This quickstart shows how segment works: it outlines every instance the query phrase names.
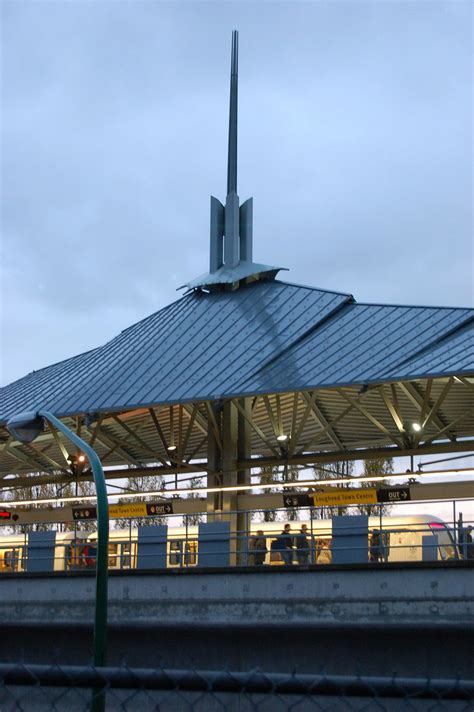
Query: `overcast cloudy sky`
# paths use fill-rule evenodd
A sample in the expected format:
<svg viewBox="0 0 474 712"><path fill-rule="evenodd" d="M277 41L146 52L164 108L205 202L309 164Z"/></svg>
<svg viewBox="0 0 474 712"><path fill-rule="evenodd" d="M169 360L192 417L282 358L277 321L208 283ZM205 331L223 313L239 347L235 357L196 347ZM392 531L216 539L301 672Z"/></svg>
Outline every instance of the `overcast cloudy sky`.
<svg viewBox="0 0 474 712"><path fill-rule="evenodd" d="M209 195L225 199L230 43L232 29L240 29L239 124L239 192L242 199L254 195L254 254L257 261L289 267L284 280L352 293L359 301L471 306L473 297L472 232L472 11L471 2L171 2L2 2L2 11L2 278L1 285L2 347L1 382L5 384L29 372L105 342L122 329L180 297L175 288L208 270Z"/></svg>

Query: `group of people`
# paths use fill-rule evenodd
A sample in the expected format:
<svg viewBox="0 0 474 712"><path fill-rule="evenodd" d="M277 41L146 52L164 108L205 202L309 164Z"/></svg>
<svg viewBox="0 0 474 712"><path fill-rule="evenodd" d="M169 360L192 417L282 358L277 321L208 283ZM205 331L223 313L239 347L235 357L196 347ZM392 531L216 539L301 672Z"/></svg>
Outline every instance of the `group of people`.
<svg viewBox="0 0 474 712"><path fill-rule="evenodd" d="M97 551L96 546L91 543L77 539L71 543L68 556L70 568L95 568L96 560Z"/></svg>
<svg viewBox="0 0 474 712"><path fill-rule="evenodd" d="M291 533L291 525L287 523L280 534L272 540L270 547L271 558L274 562L280 560L286 565L292 564L295 557L298 564L310 564L311 540L306 524L302 525L299 532ZM252 536L249 543L250 563L257 565L264 564L268 550L266 537L263 530L258 530L256 535ZM317 563L331 563L330 540L321 539L316 542L316 554L315 559Z"/></svg>

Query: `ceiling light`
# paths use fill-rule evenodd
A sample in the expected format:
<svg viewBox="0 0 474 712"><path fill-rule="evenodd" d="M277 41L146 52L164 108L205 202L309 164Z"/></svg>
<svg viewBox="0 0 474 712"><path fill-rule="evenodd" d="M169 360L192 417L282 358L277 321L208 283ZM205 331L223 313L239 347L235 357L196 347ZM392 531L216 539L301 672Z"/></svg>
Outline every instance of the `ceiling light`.
<svg viewBox="0 0 474 712"><path fill-rule="evenodd" d="M169 445L167 449L168 449L169 453L170 452L176 451L176 445L170 444L172 445Z"/></svg>
<svg viewBox="0 0 474 712"><path fill-rule="evenodd" d="M317 489L322 486L329 487L341 484L367 482L365 483L388 482L392 483L396 480L407 481L411 474L418 479L445 477L451 475L464 475L470 477L474 476L474 469L468 468L464 469L426 472L420 473L397 473L378 476L376 475L361 477L346 477L338 479L312 480L302 480L265 484L259 483L226 487L206 487L186 489L160 490L120 494L120 500L154 496L162 499L166 495L175 495L180 496L188 494L203 494L225 492L239 492L257 490L271 490L277 485L283 489L288 488L301 488L305 489L309 487ZM65 497L30 500L18 500L1 503L6 508L36 504L52 504L78 502L95 501L96 495L89 496ZM109 498L117 497L117 493L108 493Z"/></svg>
<svg viewBox="0 0 474 712"><path fill-rule="evenodd" d="M284 442L288 440L288 435L284 434L279 434L276 439L280 442Z"/></svg>
<svg viewBox="0 0 474 712"><path fill-rule="evenodd" d="M414 422L413 424L412 422L412 428L415 432L419 432L422 430L422 426L418 422Z"/></svg>

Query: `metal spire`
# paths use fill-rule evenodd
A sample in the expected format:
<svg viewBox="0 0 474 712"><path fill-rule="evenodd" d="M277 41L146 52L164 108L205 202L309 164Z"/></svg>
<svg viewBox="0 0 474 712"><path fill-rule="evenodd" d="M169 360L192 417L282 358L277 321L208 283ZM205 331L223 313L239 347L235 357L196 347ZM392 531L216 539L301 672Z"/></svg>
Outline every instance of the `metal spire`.
<svg viewBox="0 0 474 712"><path fill-rule="evenodd" d="M228 154L227 189L227 194L233 193L237 193L237 126L238 92L238 31L232 31L231 63L230 96L229 119Z"/></svg>
<svg viewBox="0 0 474 712"><path fill-rule="evenodd" d="M237 192L237 126L238 104L238 31L232 31L228 149L227 182L227 193L225 205L211 195L210 246L210 260L209 273L189 282L185 286L191 289L202 288L209 289L227 287L236 288L242 283L264 279L273 279L280 268L253 262L253 232L252 228L253 216L253 198L248 198L241 206Z"/></svg>

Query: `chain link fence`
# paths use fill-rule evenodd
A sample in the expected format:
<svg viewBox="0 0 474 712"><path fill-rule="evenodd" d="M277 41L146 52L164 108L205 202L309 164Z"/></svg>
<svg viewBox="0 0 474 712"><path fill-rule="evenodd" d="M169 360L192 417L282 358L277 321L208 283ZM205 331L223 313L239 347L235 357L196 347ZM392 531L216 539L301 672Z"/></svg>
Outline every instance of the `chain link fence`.
<svg viewBox="0 0 474 712"><path fill-rule="evenodd" d="M105 711L174 712L204 712L225 711L248 712L319 711L331 712L384 710L469 711L473 711L474 681L464 680L402 678L395 675L391 678L375 677L266 673L256 670L247 672L151 669L133 669L126 666L101 668L59 665L0 664L0 712L41 712L45 711L73 712L91 709L93 699L102 701Z"/></svg>

